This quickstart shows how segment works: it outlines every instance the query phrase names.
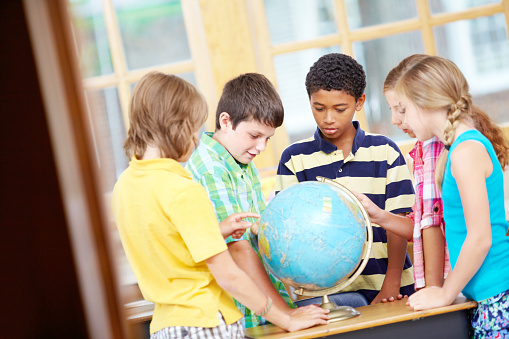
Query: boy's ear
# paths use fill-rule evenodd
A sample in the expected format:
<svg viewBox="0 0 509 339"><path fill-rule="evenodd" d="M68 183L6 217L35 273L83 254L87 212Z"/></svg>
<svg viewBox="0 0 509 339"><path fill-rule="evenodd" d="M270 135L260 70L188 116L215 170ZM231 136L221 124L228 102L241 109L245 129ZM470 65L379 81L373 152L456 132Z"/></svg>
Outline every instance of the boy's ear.
<svg viewBox="0 0 509 339"><path fill-rule="evenodd" d="M222 112L219 116L219 122L221 129L230 127L232 123L231 120L230 114L226 112Z"/></svg>
<svg viewBox="0 0 509 339"><path fill-rule="evenodd" d="M362 109L365 102L366 97L365 94L362 94L361 98L360 96L356 103L356 107L355 109L356 111L360 111Z"/></svg>

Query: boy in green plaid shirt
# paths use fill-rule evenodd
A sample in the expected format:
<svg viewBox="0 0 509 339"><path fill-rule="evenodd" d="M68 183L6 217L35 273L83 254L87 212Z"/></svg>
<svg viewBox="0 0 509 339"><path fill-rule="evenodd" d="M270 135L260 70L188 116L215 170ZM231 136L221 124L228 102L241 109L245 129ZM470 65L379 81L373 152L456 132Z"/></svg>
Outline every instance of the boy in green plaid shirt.
<svg viewBox="0 0 509 339"><path fill-rule="evenodd" d="M194 180L200 183L205 187L214 206L219 222L233 213L247 211L261 214L266 206L261 187L259 174L252 160L264 150L269 139L283 122L284 112L281 100L273 85L265 76L255 73L247 73L230 80L224 87L216 112L216 124L214 133L207 132L203 134L200 143L187 162L186 168L191 174ZM292 302L282 282L265 269L259 254L256 236L248 230L241 239L226 238L229 251L237 265L276 303L290 314L294 314L299 311ZM237 306L244 315L245 328L266 324L265 319L259 317L235 300Z"/></svg>

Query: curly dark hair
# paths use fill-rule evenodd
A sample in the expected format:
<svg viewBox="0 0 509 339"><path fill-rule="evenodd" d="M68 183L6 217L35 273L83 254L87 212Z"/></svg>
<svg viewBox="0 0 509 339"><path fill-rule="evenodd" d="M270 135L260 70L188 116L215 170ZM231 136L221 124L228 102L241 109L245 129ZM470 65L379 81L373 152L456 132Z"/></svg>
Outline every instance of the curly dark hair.
<svg viewBox="0 0 509 339"><path fill-rule="evenodd" d="M343 91L354 97L356 101L361 97L366 86L366 76L362 66L350 56L339 53L331 53L320 57L313 65L307 74L305 83L307 92L309 97L314 93L322 89L329 91L333 89L339 91Z"/></svg>

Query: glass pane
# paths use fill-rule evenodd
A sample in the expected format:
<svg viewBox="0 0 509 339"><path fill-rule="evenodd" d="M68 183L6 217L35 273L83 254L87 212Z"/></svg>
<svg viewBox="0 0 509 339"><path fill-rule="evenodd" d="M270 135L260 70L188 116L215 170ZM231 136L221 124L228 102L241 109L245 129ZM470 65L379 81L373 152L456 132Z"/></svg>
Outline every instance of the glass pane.
<svg viewBox="0 0 509 339"><path fill-rule="evenodd" d="M285 110L285 114L284 125L289 136L291 142L293 142L312 136L316 128L316 124L311 111L308 97L305 86L305 82L306 76L311 66L324 54L341 52L340 46L334 46L327 48L322 48L310 49L293 53L278 55L274 56L274 61L278 88Z"/></svg>
<svg viewBox="0 0 509 339"><path fill-rule="evenodd" d="M113 0L114 3L126 58L128 69L136 69L182 61L191 59L190 51L180 1L174 0L129 1Z"/></svg>
<svg viewBox="0 0 509 339"><path fill-rule="evenodd" d="M70 4L70 10L72 18L73 32L76 38L80 67L84 77L98 76L113 73L113 69L104 18L102 8L101 0L73 0L69 2Z"/></svg>
<svg viewBox="0 0 509 339"><path fill-rule="evenodd" d="M289 42L306 40L316 38L325 35L332 34L337 32L337 28L335 20L335 12L333 0L265 0L265 10L271 41L273 45ZM305 24L302 23L304 18Z"/></svg>
<svg viewBox="0 0 509 339"><path fill-rule="evenodd" d="M112 190L117 179L122 172L128 165L128 161L123 148L123 143L126 138L126 130L124 121L121 110L117 89L112 87L101 90L89 91L86 94L90 114L93 114L94 128L93 132L96 145L106 149L101 149L100 152L111 155L110 157L104 157L101 161L108 161L102 164L98 157L99 166L105 170L101 171L107 176L105 182L108 189Z"/></svg>
<svg viewBox="0 0 509 339"><path fill-rule="evenodd" d="M409 137L391 123L391 112L385 98L383 91L383 85L388 72L394 67L403 59L413 54L423 54L424 50L422 38L420 31L414 31L369 41L354 43L354 52L356 60L363 65L367 77L366 100L364 107L369 127L370 132L382 134L389 136L394 140L400 140Z"/></svg>
<svg viewBox="0 0 509 339"><path fill-rule="evenodd" d="M509 45L504 14L498 14L493 16L479 18L472 20L465 20L434 28L438 54L455 62L461 70L467 79L474 102L499 122L508 122L507 106L509 108Z"/></svg>
<svg viewBox="0 0 509 339"><path fill-rule="evenodd" d="M176 74L178 76L192 84L196 87L197 87L196 79L195 74L194 72L188 72L184 73Z"/></svg>
<svg viewBox="0 0 509 339"><path fill-rule="evenodd" d="M187 81L196 87L197 87L195 73L193 72L188 72L184 73L178 73L174 75L178 76ZM132 92L137 82L134 82L129 84L130 90Z"/></svg>
<svg viewBox="0 0 509 339"><path fill-rule="evenodd" d="M429 0L430 8L431 13L433 14L445 12L452 12L459 11L467 9L478 6L494 3L500 3L501 0L458 0L453 1L447 0Z"/></svg>
<svg viewBox="0 0 509 339"><path fill-rule="evenodd" d="M345 0L345 4L348 20L349 29L352 30L364 27L409 19L417 17L416 1L386 0L382 1L378 0Z"/></svg>

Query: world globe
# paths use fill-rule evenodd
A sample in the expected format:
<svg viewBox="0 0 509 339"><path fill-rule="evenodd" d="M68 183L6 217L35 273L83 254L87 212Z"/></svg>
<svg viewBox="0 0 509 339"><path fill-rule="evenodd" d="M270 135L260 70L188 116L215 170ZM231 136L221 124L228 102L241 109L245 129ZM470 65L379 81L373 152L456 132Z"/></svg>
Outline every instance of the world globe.
<svg viewBox="0 0 509 339"><path fill-rule="evenodd" d="M322 296L338 292L350 284L361 273L368 261L372 243L372 230L368 215L359 200L345 187L328 179L317 177L317 181L304 182L291 186L277 194L270 202L262 214L259 222L258 245L262 259L267 268L284 283L295 288L295 293L307 296Z"/></svg>

